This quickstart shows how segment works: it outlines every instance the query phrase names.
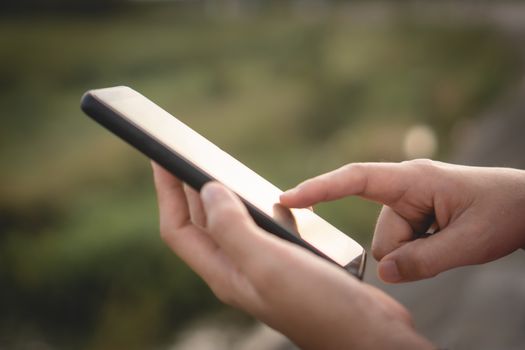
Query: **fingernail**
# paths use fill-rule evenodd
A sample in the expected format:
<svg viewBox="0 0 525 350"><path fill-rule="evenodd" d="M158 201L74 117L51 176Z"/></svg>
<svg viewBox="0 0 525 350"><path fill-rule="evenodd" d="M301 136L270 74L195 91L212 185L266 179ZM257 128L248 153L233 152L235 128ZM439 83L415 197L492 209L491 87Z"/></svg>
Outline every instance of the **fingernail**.
<svg viewBox="0 0 525 350"><path fill-rule="evenodd" d="M210 204L220 199L223 195L222 189L218 186L215 184L205 184L201 191L201 198L205 205Z"/></svg>
<svg viewBox="0 0 525 350"><path fill-rule="evenodd" d="M402 278L399 272L399 270L395 261L391 259L388 260L380 262L378 268L380 278L386 282L390 282L393 283L401 281Z"/></svg>

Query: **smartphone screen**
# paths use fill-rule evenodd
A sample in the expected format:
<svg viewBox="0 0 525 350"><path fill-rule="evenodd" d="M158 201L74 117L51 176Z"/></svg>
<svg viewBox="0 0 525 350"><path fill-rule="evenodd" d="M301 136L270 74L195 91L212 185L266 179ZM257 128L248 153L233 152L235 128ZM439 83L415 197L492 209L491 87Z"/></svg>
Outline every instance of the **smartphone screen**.
<svg viewBox="0 0 525 350"><path fill-rule="evenodd" d="M281 237L296 242L322 256L336 263L358 277L362 276L365 263L365 251L357 242L308 209L288 209L279 204L280 189L259 175L141 94L128 87L114 87L89 91L83 96L82 107L86 113L162 165L164 158L174 156L183 161L181 167L189 167L193 174L203 174L207 179L219 181L241 197L253 216L254 210L286 231L289 236ZM152 147L152 143L170 152L160 155L155 153L156 146ZM191 175L186 175L182 180L199 189L191 180ZM135 130L133 138L126 132L126 127ZM177 176L181 174L176 169L167 168ZM145 144L150 146L146 147L139 146Z"/></svg>

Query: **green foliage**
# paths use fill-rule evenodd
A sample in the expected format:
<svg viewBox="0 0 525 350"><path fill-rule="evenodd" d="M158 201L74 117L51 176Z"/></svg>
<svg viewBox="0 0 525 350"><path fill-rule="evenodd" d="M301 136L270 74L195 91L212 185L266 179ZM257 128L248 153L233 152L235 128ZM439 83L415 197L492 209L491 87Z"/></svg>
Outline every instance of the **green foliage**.
<svg viewBox="0 0 525 350"><path fill-rule="evenodd" d="M176 6L101 17L43 17L4 19L0 22L0 55L0 99L2 110L0 134L0 160L2 165L0 197L0 346L17 346L33 339L61 348L116 349L145 349L167 341L190 319L220 307L204 284L161 244L157 231L157 217L148 161L82 115L78 107L81 94L89 88L126 84L144 93L280 187L290 187L301 180L352 161L403 160L402 140L408 126L424 122L437 130L441 157L446 156L452 127L463 118L473 116L491 102L503 88L514 81L515 53L497 34L485 28L427 24L409 19L371 25L355 23L335 12L307 19L279 11L245 17L222 17L182 11ZM320 206L318 212L365 244L369 241L379 206L355 198Z"/></svg>

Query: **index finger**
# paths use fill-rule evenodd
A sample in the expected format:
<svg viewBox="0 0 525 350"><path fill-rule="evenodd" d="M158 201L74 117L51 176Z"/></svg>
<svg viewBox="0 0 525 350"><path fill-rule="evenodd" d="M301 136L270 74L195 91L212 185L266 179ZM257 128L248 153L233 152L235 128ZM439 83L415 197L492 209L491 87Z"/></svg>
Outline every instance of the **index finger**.
<svg viewBox="0 0 525 350"><path fill-rule="evenodd" d="M335 170L307 180L296 187L282 194L280 198L282 204L291 207L307 207L319 202L333 200L352 195L357 195L367 199L383 203L388 205L400 199L408 189L419 178L418 174L411 171L405 163L352 163Z"/></svg>
<svg viewBox="0 0 525 350"><path fill-rule="evenodd" d="M218 248L214 241L204 231L197 227L191 222L189 209L182 182L160 166L152 162L159 207L161 235L166 244L199 275L208 282L218 279L226 280L228 275L231 271L231 267Z"/></svg>
<svg viewBox="0 0 525 350"><path fill-rule="evenodd" d="M173 229L179 229L188 225L191 224L188 206L183 188L183 183L166 170L157 164L152 162L154 177L154 182L157 194L157 198L159 206L159 211L162 228L167 226Z"/></svg>

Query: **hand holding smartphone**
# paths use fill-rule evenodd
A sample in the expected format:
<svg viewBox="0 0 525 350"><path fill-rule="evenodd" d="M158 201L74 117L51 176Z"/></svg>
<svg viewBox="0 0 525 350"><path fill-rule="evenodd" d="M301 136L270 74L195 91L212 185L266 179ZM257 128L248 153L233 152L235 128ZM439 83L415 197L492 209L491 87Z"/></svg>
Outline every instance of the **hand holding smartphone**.
<svg viewBox="0 0 525 350"><path fill-rule="evenodd" d="M121 86L88 91L83 95L81 103L82 110L89 116L198 191L206 182L215 180L224 184L239 196L258 225L267 231L296 244L329 261L338 265L360 279L364 273L366 253L360 245L342 232L308 209L289 209L279 204L279 196L282 191L173 116L139 93L128 87Z"/></svg>

